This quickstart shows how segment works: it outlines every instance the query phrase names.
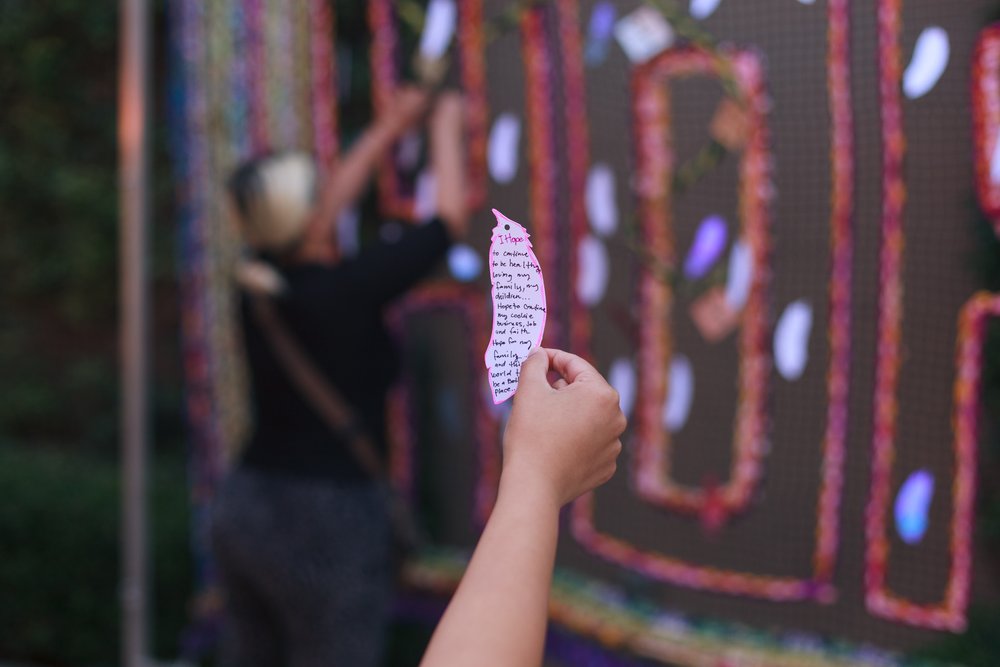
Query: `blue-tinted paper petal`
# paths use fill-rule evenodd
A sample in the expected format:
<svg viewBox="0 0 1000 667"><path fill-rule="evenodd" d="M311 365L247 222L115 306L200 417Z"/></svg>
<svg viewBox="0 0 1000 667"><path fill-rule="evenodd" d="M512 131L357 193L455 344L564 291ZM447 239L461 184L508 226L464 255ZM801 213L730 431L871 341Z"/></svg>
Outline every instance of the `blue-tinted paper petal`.
<svg viewBox="0 0 1000 667"><path fill-rule="evenodd" d="M610 2L604 1L596 4L592 11L589 24L588 37L584 55L585 63L589 66L595 66L603 63L607 56L608 47L613 31L616 15L615 6Z"/></svg>
<svg viewBox="0 0 1000 667"><path fill-rule="evenodd" d="M895 518L897 531L906 544L915 544L921 541L928 527L928 514L934 491L934 478L928 470L918 470L910 475L898 492L895 504Z"/></svg>
<svg viewBox="0 0 1000 667"><path fill-rule="evenodd" d="M696 233L695 238L689 251L684 266L684 275L690 279L696 279L701 277L709 271L725 249L728 235L725 219L714 215L703 220Z"/></svg>

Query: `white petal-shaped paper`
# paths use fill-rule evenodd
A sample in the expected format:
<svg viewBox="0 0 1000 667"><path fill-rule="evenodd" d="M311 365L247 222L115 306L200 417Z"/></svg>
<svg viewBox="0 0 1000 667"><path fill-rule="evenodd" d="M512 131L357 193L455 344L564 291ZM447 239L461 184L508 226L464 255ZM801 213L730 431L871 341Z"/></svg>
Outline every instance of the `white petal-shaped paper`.
<svg viewBox="0 0 1000 667"><path fill-rule="evenodd" d="M499 183L508 183L516 176L518 165L518 158L521 128L521 123L518 117L510 113L504 113L496 118L490 132L488 147L488 168L493 179Z"/></svg>
<svg viewBox="0 0 1000 667"><path fill-rule="evenodd" d="M903 75L903 89L906 96L911 99L919 98L929 92L935 86L947 67L950 55L950 46L948 34L943 28L932 26L924 30L919 37L915 46L913 56Z"/></svg>
<svg viewBox="0 0 1000 667"><path fill-rule="evenodd" d="M701 20L713 14L722 0L691 0L689 10L692 17Z"/></svg>
<svg viewBox="0 0 1000 667"><path fill-rule="evenodd" d="M743 308L747 300L752 282L753 266L752 252L750 247L741 240L735 240L732 246L728 265L727 280L725 290L725 298L728 306L737 311Z"/></svg>
<svg viewBox="0 0 1000 667"><path fill-rule="evenodd" d="M608 45L612 35L616 18L616 7L610 2L605 0L596 4L592 11L589 23L587 42L584 51L584 59L586 64L593 67L603 63L607 55Z"/></svg>
<svg viewBox="0 0 1000 667"><path fill-rule="evenodd" d="M721 216L713 215L704 219L698 228L684 264L684 275L690 279L697 279L705 275L713 266L724 251L728 238L728 231L726 222Z"/></svg>
<svg viewBox="0 0 1000 667"><path fill-rule="evenodd" d="M503 402L512 396L517 390L521 365L533 349L540 345L544 334L547 312L544 280L540 264L532 249L530 235L522 225L493 209L497 222L492 231L488 259L492 287L493 321L490 339L484 355L494 402Z"/></svg>
<svg viewBox="0 0 1000 667"><path fill-rule="evenodd" d="M810 333L812 328L812 308L805 300L797 300L787 306L778 322L774 336L774 350L775 364L779 373L787 380L795 380L802 376L808 361Z"/></svg>
<svg viewBox="0 0 1000 667"><path fill-rule="evenodd" d="M596 234L606 238L616 230L618 223L618 209L616 200L615 181L614 173L608 165L603 163L598 163L593 166L588 174L585 197L586 210L591 227Z"/></svg>
<svg viewBox="0 0 1000 667"><path fill-rule="evenodd" d="M576 285L578 299L586 306L592 306L599 302L603 297L607 287L609 276L609 259L604 243L592 235L588 235L580 241L578 248L578 269Z"/></svg>
<svg viewBox="0 0 1000 667"><path fill-rule="evenodd" d="M928 470L918 470L910 475L900 489L897 495L894 510L897 531L903 541L909 544L915 544L921 541L928 527L928 514L934 491L934 478Z"/></svg>
<svg viewBox="0 0 1000 667"><path fill-rule="evenodd" d="M990 169L990 179L993 184L1000 183L1000 135L999 133L991 156Z"/></svg>
<svg viewBox="0 0 1000 667"><path fill-rule="evenodd" d="M672 360L669 370L669 385L668 392L662 413L662 423L665 428L672 433L677 432L683 428L687 421L694 396L694 378L691 364L687 357L682 355L676 355Z"/></svg>
<svg viewBox="0 0 1000 667"><path fill-rule="evenodd" d="M429 170L422 170L416 179L414 198L414 217L419 221L428 221L435 215L437 207L436 192L436 184L434 173Z"/></svg>
<svg viewBox="0 0 1000 667"><path fill-rule="evenodd" d="M419 48L420 54L431 61L440 58L447 49L455 32L457 17L457 10L454 0L430 0L425 15L425 20Z"/></svg>
<svg viewBox="0 0 1000 667"><path fill-rule="evenodd" d="M487 381L482 384L482 399L484 404L493 416L499 423L499 432L503 433L505 427L511 411L512 403L510 402L495 403L492 394L491 385L487 377Z"/></svg>
<svg viewBox="0 0 1000 667"><path fill-rule="evenodd" d="M636 382L636 372L633 364L628 358L618 358L612 364L608 373L608 381L619 394L621 410L626 416L630 415L635 402Z"/></svg>
<svg viewBox="0 0 1000 667"><path fill-rule="evenodd" d="M462 282L469 282L475 279L482 272L483 261L477 252L470 246L466 244L456 244L449 251L447 260L450 272L456 279Z"/></svg>
<svg viewBox="0 0 1000 667"><path fill-rule="evenodd" d="M630 61L635 64L643 63L670 47L675 42L675 32L670 24L658 10L646 5L642 5L618 21L613 32L616 39Z"/></svg>

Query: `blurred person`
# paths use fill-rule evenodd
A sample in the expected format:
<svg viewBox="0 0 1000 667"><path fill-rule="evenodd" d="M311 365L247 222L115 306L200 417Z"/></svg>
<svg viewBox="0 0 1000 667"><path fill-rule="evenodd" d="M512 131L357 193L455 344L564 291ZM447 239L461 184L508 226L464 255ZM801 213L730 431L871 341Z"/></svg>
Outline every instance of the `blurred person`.
<svg viewBox="0 0 1000 667"><path fill-rule="evenodd" d="M536 667L542 664L548 609L548 597L554 564L561 507L612 478L622 446L620 438L626 424L617 393L591 365L579 357L562 351L538 348L523 363L513 408L503 439L503 463L497 501L458 588L433 635L421 667ZM553 385L546 379L551 370L559 376Z"/></svg>
<svg viewBox="0 0 1000 667"><path fill-rule="evenodd" d="M375 666L381 659L392 583L390 518L382 482L363 459L386 458L385 396L399 369L399 360L383 321L383 307L419 282L444 256L451 242L464 236L467 227L462 142L465 109L457 93L444 93L433 102L426 91L405 87L320 183L314 160L302 153L274 153L239 166L229 182L232 204L241 233L255 257L241 272L243 333L251 383L254 427L240 458L222 486L212 508L211 538L227 609L219 660L224 667L343 665L354 667ZM378 163L401 135L416 127L428 113L431 159L436 187L437 216L425 224L412 226L396 241L379 241L363 248L356 257L342 257L337 246L336 223L340 214L363 194ZM303 373L340 397L340 423L335 422L300 377ZM285 337L307 370L296 369L280 340ZM367 440L368 453L359 456L356 443Z"/></svg>

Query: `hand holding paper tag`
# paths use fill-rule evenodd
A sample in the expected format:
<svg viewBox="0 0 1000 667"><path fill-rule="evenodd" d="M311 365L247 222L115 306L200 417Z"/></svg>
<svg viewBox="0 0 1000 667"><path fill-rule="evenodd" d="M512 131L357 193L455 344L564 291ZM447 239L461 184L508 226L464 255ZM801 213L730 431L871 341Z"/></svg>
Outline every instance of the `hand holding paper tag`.
<svg viewBox="0 0 1000 667"><path fill-rule="evenodd" d="M446 73L447 67L446 52L453 38L457 23L457 8L454 0L431 0L425 13L424 26L414 64L415 71L423 84L432 87L439 86Z"/></svg>
<svg viewBox="0 0 1000 667"><path fill-rule="evenodd" d="M522 362L532 350L541 344L546 320L546 301L543 277L539 263L533 252L528 233L523 227L494 209L497 223L493 230L489 255L493 305L493 322L491 338L485 357L494 403L502 403L516 392Z"/></svg>

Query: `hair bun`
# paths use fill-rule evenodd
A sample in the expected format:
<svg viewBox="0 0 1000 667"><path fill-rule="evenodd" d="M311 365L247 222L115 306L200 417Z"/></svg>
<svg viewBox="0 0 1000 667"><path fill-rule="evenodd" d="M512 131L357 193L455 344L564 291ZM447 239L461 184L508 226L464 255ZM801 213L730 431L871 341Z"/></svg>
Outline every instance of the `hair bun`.
<svg viewBox="0 0 1000 667"><path fill-rule="evenodd" d="M248 163L236 171L230 186L242 220L243 232L249 244L257 249L279 252L289 249L302 239L315 205L316 181L316 166L311 157L303 152L288 152L271 155Z"/></svg>

